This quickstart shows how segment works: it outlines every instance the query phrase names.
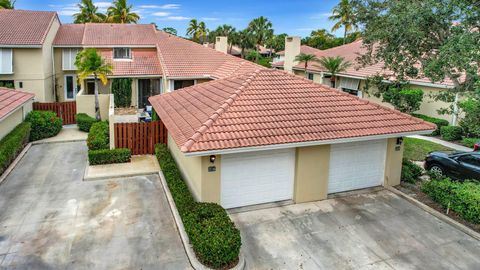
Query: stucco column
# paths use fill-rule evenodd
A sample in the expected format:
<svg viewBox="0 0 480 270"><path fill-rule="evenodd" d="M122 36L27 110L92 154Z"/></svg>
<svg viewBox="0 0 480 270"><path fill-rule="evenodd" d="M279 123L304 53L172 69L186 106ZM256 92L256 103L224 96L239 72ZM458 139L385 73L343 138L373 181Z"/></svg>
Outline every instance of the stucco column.
<svg viewBox="0 0 480 270"><path fill-rule="evenodd" d="M385 167L385 175L384 186L395 186L400 184L401 177L402 163L404 147L404 143L397 145L397 138L389 138L387 144L386 162Z"/></svg>
<svg viewBox="0 0 480 270"><path fill-rule="evenodd" d="M211 161L209 156L202 156L202 191L201 200L204 202L211 202L220 204L221 198L221 155L215 155L216 158L213 164Z"/></svg>

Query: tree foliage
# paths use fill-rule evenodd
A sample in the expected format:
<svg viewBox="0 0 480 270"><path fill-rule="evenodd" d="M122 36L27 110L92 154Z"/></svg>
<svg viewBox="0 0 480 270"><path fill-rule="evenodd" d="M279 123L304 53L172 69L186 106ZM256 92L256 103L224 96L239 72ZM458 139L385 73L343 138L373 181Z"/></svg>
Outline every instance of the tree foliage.
<svg viewBox="0 0 480 270"><path fill-rule="evenodd" d="M423 90L419 89L412 89L404 88L406 89L392 87L387 91L383 94L383 101L387 102L391 104L398 110L405 113L412 113L419 110L423 99L424 94Z"/></svg>
<svg viewBox="0 0 480 270"><path fill-rule="evenodd" d="M318 60L319 62L327 71L331 76L331 79L332 87L335 87L336 75L339 73L344 71L351 66L350 62L345 60L343 57L337 56L335 57L322 57Z"/></svg>
<svg viewBox="0 0 480 270"><path fill-rule="evenodd" d="M332 14L329 18L331 20L336 21L331 30L333 32L343 27L344 31L343 44L347 44L346 43L347 34L357 28L356 17L355 11L352 5L350 0L340 0L337 6L333 7Z"/></svg>
<svg viewBox="0 0 480 270"><path fill-rule="evenodd" d="M133 7L133 6L128 4L126 0L116 0L111 4L113 5L109 7L107 11L107 22L112 23L123 23L121 24L137 23L140 18L140 16L136 13L132 11Z"/></svg>
<svg viewBox="0 0 480 270"><path fill-rule="evenodd" d="M78 13L73 14L74 22L75 24L92 23L100 23L105 21L106 19L106 15L100 12L98 12L98 7L93 4L92 0L81 0L81 2L77 5L79 9Z"/></svg>
<svg viewBox="0 0 480 270"><path fill-rule="evenodd" d="M259 17L254 19L249 23L248 28L251 34L254 41L256 47L256 51L259 52L260 48L259 47L266 44L264 43L271 38L273 36L274 32L272 23L265 17L261 16ZM259 58L258 57L254 60L258 63Z"/></svg>
<svg viewBox="0 0 480 270"><path fill-rule="evenodd" d="M0 0L0 9L14 9L14 5L16 1L6 0Z"/></svg>
<svg viewBox="0 0 480 270"><path fill-rule="evenodd" d="M302 44L305 45L322 50L328 49L353 42L360 38L360 32L355 32L347 34L346 38L341 38L337 37L330 33L325 29L319 29L311 32L310 36L308 36L302 39Z"/></svg>
<svg viewBox="0 0 480 270"><path fill-rule="evenodd" d="M132 79L130 78L116 78L112 80L112 85L111 87L114 98L115 107L130 107L131 105L132 89Z"/></svg>
<svg viewBox="0 0 480 270"><path fill-rule="evenodd" d="M295 61L300 62L298 63L303 63L304 65L305 76L307 77L308 75L307 71L308 67L308 64L311 62L319 62L320 59L315 55L313 54L309 54L301 53L295 57Z"/></svg>
<svg viewBox="0 0 480 270"><path fill-rule="evenodd" d="M172 35L177 36L178 32L175 28L170 27L166 27L161 30Z"/></svg>

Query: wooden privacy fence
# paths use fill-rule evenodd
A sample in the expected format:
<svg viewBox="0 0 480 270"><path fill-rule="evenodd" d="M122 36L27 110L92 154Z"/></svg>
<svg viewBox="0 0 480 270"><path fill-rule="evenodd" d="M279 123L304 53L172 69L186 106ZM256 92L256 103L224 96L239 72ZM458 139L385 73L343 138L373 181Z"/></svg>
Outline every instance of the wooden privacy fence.
<svg viewBox="0 0 480 270"><path fill-rule="evenodd" d="M37 102L33 103L33 110L46 111L52 111L56 113L60 118L62 118L64 126L65 125L72 124L76 123L75 119L76 111L76 102L74 101L70 101L68 102L61 102L43 103Z"/></svg>
<svg viewBox="0 0 480 270"><path fill-rule="evenodd" d="M155 153L154 145L158 143L167 143L167 129L161 121L153 121L155 122L141 123L114 123L115 141L115 148L128 148L132 151L132 155L153 154Z"/></svg>

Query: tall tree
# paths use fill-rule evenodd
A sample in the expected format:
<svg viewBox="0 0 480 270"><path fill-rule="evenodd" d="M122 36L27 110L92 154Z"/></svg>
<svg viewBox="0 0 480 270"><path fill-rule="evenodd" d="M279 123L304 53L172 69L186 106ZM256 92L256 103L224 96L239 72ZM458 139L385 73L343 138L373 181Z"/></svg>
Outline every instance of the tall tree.
<svg viewBox="0 0 480 270"><path fill-rule="evenodd" d="M95 114L97 120L101 120L99 105L98 79L105 85L107 84L108 80L107 76L112 74L112 67L110 64L106 63L104 59L100 56L95 48L87 48L89 49L84 49L78 53L76 59L75 64L77 68L77 72L78 78L81 81L85 80L87 77L94 76L95 88L94 92L95 96Z"/></svg>
<svg viewBox="0 0 480 270"><path fill-rule="evenodd" d="M266 45L267 47L272 49L276 51L277 52L279 51L283 51L285 48L285 39L288 35L285 33L284 33L277 35L273 35L271 38L267 40Z"/></svg>
<svg viewBox="0 0 480 270"><path fill-rule="evenodd" d="M339 73L344 71L352 65L349 61L344 61L346 60L342 57L338 56L334 57L322 57L319 59L319 63L324 67L331 76L330 81L331 79L331 86L334 87L336 86L336 75Z"/></svg>
<svg viewBox="0 0 480 270"><path fill-rule="evenodd" d="M121 24L127 23L125 24L132 23L137 23L140 18L140 16L132 11L133 6L128 4L126 0L114 0L114 1L107 11L107 22L114 23L123 23Z"/></svg>
<svg viewBox="0 0 480 270"><path fill-rule="evenodd" d="M357 29L356 16L350 0L340 0L339 4L332 9L332 15L328 18L331 20L336 21L331 30L333 32L344 26L344 40L343 44L347 44L346 43L347 34L353 30L353 29Z"/></svg>
<svg viewBox="0 0 480 270"><path fill-rule="evenodd" d="M229 45L228 52L231 52L232 48L234 42L237 37L236 33L236 29L232 26L230 25L224 24L220 26L219 26L213 31L210 32L209 37L210 42L215 42L215 38L218 36L223 36L227 37L228 43Z"/></svg>
<svg viewBox="0 0 480 270"><path fill-rule="evenodd" d="M6 0L0 0L0 9L14 9L14 5L16 1Z"/></svg>
<svg viewBox="0 0 480 270"><path fill-rule="evenodd" d="M260 49L260 46L265 45L265 43L273 34L273 26L271 22L266 18L262 16L252 20L249 24L248 27L253 37L256 47L257 54L255 60L256 63L258 63L258 57Z"/></svg>
<svg viewBox="0 0 480 270"><path fill-rule="evenodd" d="M200 41L198 39L198 34L199 24L197 20L195 19L191 19L189 23L188 27L186 30L186 35L190 37L192 40L192 41L196 42Z"/></svg>
<svg viewBox="0 0 480 270"><path fill-rule="evenodd" d="M198 26L198 30L197 32L199 41L203 44L204 43L208 41L208 35L209 31L207 27L206 26L205 22L201 21L203 22L199 22Z"/></svg>
<svg viewBox="0 0 480 270"><path fill-rule="evenodd" d="M235 40L234 41L234 45L236 45L240 47L241 51L241 58L244 59L245 57L245 52L247 49L251 49L255 47L255 45L253 37L249 29L248 28L241 31L237 32L237 36Z"/></svg>
<svg viewBox="0 0 480 270"><path fill-rule="evenodd" d="M74 19L74 23L78 24L89 23L96 23L105 22L106 17L104 13L98 12L98 7L93 4L92 0L81 0L81 2L77 5L79 9L78 13L73 14Z"/></svg>
<svg viewBox="0 0 480 270"><path fill-rule="evenodd" d="M313 61L317 62L320 60L316 55L312 54L309 54L301 53L295 57L295 61L297 61L300 63L304 63L304 67L305 77L308 78L308 76L307 71L309 62L313 62Z"/></svg>

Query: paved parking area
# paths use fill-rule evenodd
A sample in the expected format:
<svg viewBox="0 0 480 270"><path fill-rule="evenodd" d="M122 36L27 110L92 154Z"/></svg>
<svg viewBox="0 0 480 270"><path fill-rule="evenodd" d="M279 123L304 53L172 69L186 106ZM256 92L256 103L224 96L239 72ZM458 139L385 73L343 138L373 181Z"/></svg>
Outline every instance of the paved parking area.
<svg viewBox="0 0 480 270"><path fill-rule="evenodd" d="M286 206L241 213L231 215L242 234L243 248L249 269L437 269L480 269L480 242L388 191L383 190L378 192L310 203Z"/></svg>
<svg viewBox="0 0 480 270"><path fill-rule="evenodd" d="M86 161L86 149L85 142L34 145L0 187L0 269L191 269L177 231L168 204L157 176L146 176L112 180L82 182Z"/></svg>

